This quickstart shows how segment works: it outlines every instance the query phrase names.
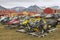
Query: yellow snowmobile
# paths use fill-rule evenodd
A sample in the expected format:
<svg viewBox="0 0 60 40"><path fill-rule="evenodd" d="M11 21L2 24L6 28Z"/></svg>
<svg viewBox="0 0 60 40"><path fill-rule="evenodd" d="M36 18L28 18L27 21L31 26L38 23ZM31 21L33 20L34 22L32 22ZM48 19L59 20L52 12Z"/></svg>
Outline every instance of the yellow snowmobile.
<svg viewBox="0 0 60 40"><path fill-rule="evenodd" d="M22 32L27 32L24 30L26 30L28 22L29 22L29 18L23 17L25 18L20 19L19 29L17 29L17 31Z"/></svg>

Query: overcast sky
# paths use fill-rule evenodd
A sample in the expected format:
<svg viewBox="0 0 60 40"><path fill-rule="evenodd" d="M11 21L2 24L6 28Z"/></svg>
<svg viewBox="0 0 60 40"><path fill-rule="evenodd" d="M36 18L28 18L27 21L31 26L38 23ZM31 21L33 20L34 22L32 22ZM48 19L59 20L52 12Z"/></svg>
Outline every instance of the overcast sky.
<svg viewBox="0 0 60 40"><path fill-rule="evenodd" d="M18 6L19 7L20 6L27 7L32 5L43 6L49 7L50 6L60 6L60 0L0 0L0 5L1 5L7 8L10 8Z"/></svg>

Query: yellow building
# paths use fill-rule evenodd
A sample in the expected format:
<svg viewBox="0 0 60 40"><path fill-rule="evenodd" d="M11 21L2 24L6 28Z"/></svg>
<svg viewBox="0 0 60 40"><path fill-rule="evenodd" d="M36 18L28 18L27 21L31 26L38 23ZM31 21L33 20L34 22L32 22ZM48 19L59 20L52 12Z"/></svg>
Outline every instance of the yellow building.
<svg viewBox="0 0 60 40"><path fill-rule="evenodd" d="M17 16L17 13L12 13L11 12L10 17Z"/></svg>
<svg viewBox="0 0 60 40"><path fill-rule="evenodd" d="M29 15L29 13L25 11L24 10L23 15Z"/></svg>

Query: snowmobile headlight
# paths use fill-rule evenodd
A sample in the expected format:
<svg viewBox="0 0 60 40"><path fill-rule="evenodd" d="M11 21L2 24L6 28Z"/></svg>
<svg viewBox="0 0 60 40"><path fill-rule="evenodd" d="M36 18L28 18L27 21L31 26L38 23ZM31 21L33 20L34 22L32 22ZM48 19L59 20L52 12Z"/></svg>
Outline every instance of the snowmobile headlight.
<svg viewBox="0 0 60 40"><path fill-rule="evenodd" d="M22 25L22 23L19 24Z"/></svg>
<svg viewBox="0 0 60 40"><path fill-rule="evenodd" d="M20 20L20 24L22 25L23 24L23 20Z"/></svg>

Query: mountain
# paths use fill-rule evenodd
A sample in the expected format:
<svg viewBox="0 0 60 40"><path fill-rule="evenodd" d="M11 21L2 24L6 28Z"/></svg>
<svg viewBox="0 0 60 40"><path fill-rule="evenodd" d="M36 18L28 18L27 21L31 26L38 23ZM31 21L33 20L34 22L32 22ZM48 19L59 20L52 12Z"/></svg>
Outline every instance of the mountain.
<svg viewBox="0 0 60 40"><path fill-rule="evenodd" d="M37 6L38 5L34 5L32 6L27 7L29 8L21 7L15 7L10 9L13 10L14 10L18 12L26 11L29 12L39 12L39 13L43 12L43 9Z"/></svg>
<svg viewBox="0 0 60 40"><path fill-rule="evenodd" d="M42 12L43 10L39 7L36 5L34 5L29 7L25 9L24 10L24 11L33 12Z"/></svg>
<svg viewBox="0 0 60 40"><path fill-rule="evenodd" d="M6 8L5 8L1 6L0 5L0 10L6 10Z"/></svg>
<svg viewBox="0 0 60 40"><path fill-rule="evenodd" d="M11 8L11 10L15 10L17 12L21 12L26 8L24 7L13 7L15 8Z"/></svg>
<svg viewBox="0 0 60 40"><path fill-rule="evenodd" d="M56 9L60 9L60 7L58 6L53 6L50 8Z"/></svg>

